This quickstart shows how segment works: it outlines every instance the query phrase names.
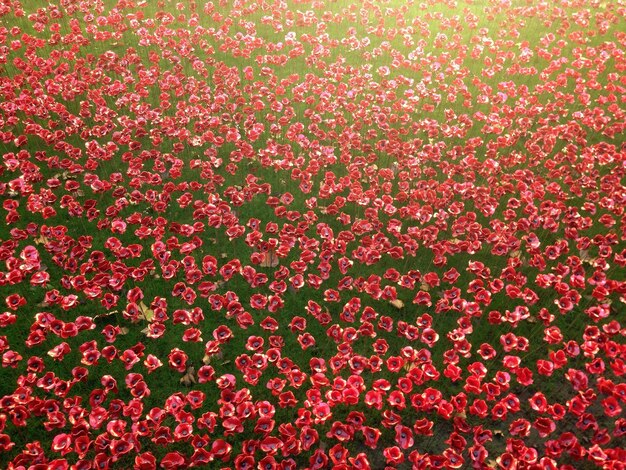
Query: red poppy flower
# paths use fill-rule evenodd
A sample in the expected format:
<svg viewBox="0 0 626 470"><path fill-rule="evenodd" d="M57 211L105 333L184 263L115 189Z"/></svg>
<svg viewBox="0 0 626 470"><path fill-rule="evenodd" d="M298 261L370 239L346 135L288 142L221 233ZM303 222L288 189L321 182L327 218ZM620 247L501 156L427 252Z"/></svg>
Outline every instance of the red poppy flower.
<svg viewBox="0 0 626 470"><path fill-rule="evenodd" d="M305 350L315 345L315 339L310 333L306 332L306 333L300 335L299 334L297 339L299 343L303 350Z"/></svg>
<svg viewBox="0 0 626 470"><path fill-rule="evenodd" d="M399 372L404 365L404 361L402 357L396 356L392 356L387 359L386 364L390 372L395 373Z"/></svg>
<svg viewBox="0 0 626 470"><path fill-rule="evenodd" d="M332 425L330 431L327 433L327 437L333 437L342 442L346 441L351 439L353 434L353 430L351 426L335 421Z"/></svg>
<svg viewBox="0 0 626 470"><path fill-rule="evenodd" d="M432 435L433 422L428 420L424 418L416 421L413 426L414 431L418 434L426 436Z"/></svg>
<svg viewBox="0 0 626 470"><path fill-rule="evenodd" d="M617 400L614 396L610 396L604 399L603 399L601 403L605 414L608 416L613 417L620 415L622 411L622 407L620 407Z"/></svg>
<svg viewBox="0 0 626 470"><path fill-rule="evenodd" d="M212 442L211 448L211 452L215 458L225 462L229 460L231 455L232 447L229 443L222 439L217 439Z"/></svg>
<svg viewBox="0 0 626 470"><path fill-rule="evenodd" d="M15 323L17 319L16 315L9 312L4 312L0 314L0 327L5 327Z"/></svg>
<svg viewBox="0 0 626 470"><path fill-rule="evenodd" d="M71 349L68 343L63 342L48 351L48 355L57 361L61 361L69 352L70 354Z"/></svg>
<svg viewBox="0 0 626 470"><path fill-rule="evenodd" d="M361 470L366 470L371 468L370 462L369 462L365 453L359 453L354 457L349 457L348 460L351 465L356 469Z"/></svg>
<svg viewBox="0 0 626 470"><path fill-rule="evenodd" d="M319 437L317 431L313 428L309 426L304 426L300 432L300 443L303 450L308 450L318 441Z"/></svg>
<svg viewBox="0 0 626 470"><path fill-rule="evenodd" d="M328 463L328 458L322 449L317 449L309 459L310 470L318 470L322 469L326 467Z"/></svg>
<svg viewBox="0 0 626 470"><path fill-rule="evenodd" d="M213 338L221 343L225 343L229 341L233 336L232 332L228 327L224 325L221 325L213 331Z"/></svg>
<svg viewBox="0 0 626 470"><path fill-rule="evenodd" d="M403 449L407 449L413 446L414 443L413 434L410 428L402 425L395 425L395 440L398 445Z"/></svg>
<svg viewBox="0 0 626 470"><path fill-rule="evenodd" d="M224 428L224 436L234 435L235 434L239 434L243 432L243 425L240 419L236 417L232 416L227 418L222 421L222 425Z"/></svg>
<svg viewBox="0 0 626 470"><path fill-rule="evenodd" d="M161 459L160 466L168 470L181 469L187 467L187 462L184 456L178 452L169 452Z"/></svg>
<svg viewBox="0 0 626 470"><path fill-rule="evenodd" d="M282 440L276 437L272 436L266 436L260 443L259 447L264 453L272 455L276 453L282 448L284 444Z"/></svg>
<svg viewBox="0 0 626 470"><path fill-rule="evenodd" d="M61 433L56 435L53 439L52 446L52 450L55 452L61 453L61 455L65 455L72 452L72 439L70 435L63 433Z"/></svg>
<svg viewBox="0 0 626 470"><path fill-rule="evenodd" d="M282 408L290 407L294 407L298 402L298 401L290 390L286 392L282 392L279 396L279 406Z"/></svg>
<svg viewBox="0 0 626 470"><path fill-rule="evenodd" d="M365 438L364 444L374 450L377 446L378 441L381 435L381 431L375 428L369 427L364 425L361 430L363 434L364 440Z"/></svg>
<svg viewBox="0 0 626 470"><path fill-rule="evenodd" d="M510 424L509 428L509 432L514 436L526 437L530 433L531 425L527 420L523 419L517 419Z"/></svg>
<svg viewBox="0 0 626 470"><path fill-rule="evenodd" d="M423 342L428 346L432 348L439 338L439 336L434 329L430 328L425 328L422 332L420 339Z"/></svg>
<svg viewBox="0 0 626 470"><path fill-rule="evenodd" d="M187 362L188 358L187 354L183 351L177 348L173 348L168 355L168 363L171 368L176 370L181 373L184 373L187 367Z"/></svg>
<svg viewBox="0 0 626 470"><path fill-rule="evenodd" d="M258 324L265 330L270 331L272 332L277 330L279 326L278 322L273 318L268 316Z"/></svg>
<svg viewBox="0 0 626 470"><path fill-rule="evenodd" d="M127 349L118 357L125 365L125 370L130 370L136 363L140 361L140 357L131 349Z"/></svg>
<svg viewBox="0 0 626 470"><path fill-rule="evenodd" d="M386 460L386 463L395 466L399 465L404 462L404 455L399 447L395 446L391 446L393 447L388 447L383 450L383 454Z"/></svg>
<svg viewBox="0 0 626 470"><path fill-rule="evenodd" d="M552 419L548 418L540 417L535 420L533 424L535 428L539 433L541 437L545 437L550 434L556 429L556 425Z"/></svg>
<svg viewBox="0 0 626 470"><path fill-rule="evenodd" d="M620 418L615 421L615 427L613 433L614 437L620 437L626 435L626 419L622 418Z"/></svg>
<svg viewBox="0 0 626 470"><path fill-rule="evenodd" d="M162 362L155 356L151 354L148 354L145 359L143 363L148 370L149 374L150 373L154 371L158 368L162 366Z"/></svg>
<svg viewBox="0 0 626 470"><path fill-rule="evenodd" d="M332 415L331 407L328 403L320 402L315 404L313 408L314 422L318 424L326 422Z"/></svg>
<svg viewBox="0 0 626 470"><path fill-rule="evenodd" d="M149 452L144 452L137 455L134 460L135 467L139 470L151 470L156 468L156 459L152 453L148 451Z"/></svg>
<svg viewBox="0 0 626 470"><path fill-rule="evenodd" d="M11 294L5 298L6 303L9 309L16 310L21 306L26 305L27 302L25 298L18 294Z"/></svg>

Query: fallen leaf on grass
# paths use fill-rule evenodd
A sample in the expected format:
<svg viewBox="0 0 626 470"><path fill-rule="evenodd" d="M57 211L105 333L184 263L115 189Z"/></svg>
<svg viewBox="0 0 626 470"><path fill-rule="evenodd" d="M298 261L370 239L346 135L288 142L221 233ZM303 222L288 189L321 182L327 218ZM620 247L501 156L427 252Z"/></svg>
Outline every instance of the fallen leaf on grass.
<svg viewBox="0 0 626 470"><path fill-rule="evenodd" d="M72 174L67 170L66 170L61 173L57 173L53 175L53 178L59 179L63 179L61 180L65 181L69 179L76 179L76 175Z"/></svg>
<svg viewBox="0 0 626 470"><path fill-rule="evenodd" d="M94 320L101 318L105 318L116 314L117 312L118 314L118 310L111 310L113 311L104 312L104 313L97 314L93 317L93 321Z"/></svg>
<svg viewBox="0 0 626 470"><path fill-rule="evenodd" d="M219 349L216 353L210 354L205 354L202 360L202 361L205 365L209 365L211 362L213 358L222 359L223 357L223 351Z"/></svg>
<svg viewBox="0 0 626 470"><path fill-rule="evenodd" d="M581 261L588 264L593 265L596 260L596 259L592 257L589 255L589 251L585 249L580 249L579 253Z"/></svg>
<svg viewBox="0 0 626 470"><path fill-rule="evenodd" d="M148 308L142 300L139 304L139 306L140 310L145 320L149 322L153 321L154 316L154 312L153 310Z"/></svg>
<svg viewBox="0 0 626 470"><path fill-rule="evenodd" d="M521 254L521 250L514 250L509 253L509 257L512 258L519 258Z"/></svg>
<svg viewBox="0 0 626 470"><path fill-rule="evenodd" d="M401 300L399 299L389 300L390 305L396 308L397 309L402 309L404 306L404 302Z"/></svg>
<svg viewBox="0 0 626 470"><path fill-rule="evenodd" d="M36 244L47 244L49 241L49 239L43 235L37 236L34 240Z"/></svg>
<svg viewBox="0 0 626 470"><path fill-rule="evenodd" d="M261 263L261 267L275 267L279 264L279 260L275 250L271 250L265 253L264 254L264 258L262 262Z"/></svg>
<svg viewBox="0 0 626 470"><path fill-rule="evenodd" d="M192 385L197 383L195 375L195 368L191 365L190 365L183 376L180 380L181 384L188 387Z"/></svg>

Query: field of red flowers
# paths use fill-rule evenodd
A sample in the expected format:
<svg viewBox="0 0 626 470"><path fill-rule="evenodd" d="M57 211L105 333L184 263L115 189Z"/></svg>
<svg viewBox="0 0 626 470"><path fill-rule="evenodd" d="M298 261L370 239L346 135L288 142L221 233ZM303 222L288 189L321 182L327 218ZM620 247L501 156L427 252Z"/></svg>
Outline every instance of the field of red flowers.
<svg viewBox="0 0 626 470"><path fill-rule="evenodd" d="M0 261L0 374L0 468L41 470L226 468L233 469L626 469L626 76L626 3L622 0L423 0L49 0L0 0Z"/></svg>

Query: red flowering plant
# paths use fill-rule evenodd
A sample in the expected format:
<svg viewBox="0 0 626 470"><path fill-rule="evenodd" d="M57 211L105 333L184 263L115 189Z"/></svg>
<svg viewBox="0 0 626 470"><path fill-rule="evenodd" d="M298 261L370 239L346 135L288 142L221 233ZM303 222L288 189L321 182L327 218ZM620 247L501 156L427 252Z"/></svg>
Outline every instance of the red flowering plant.
<svg viewBox="0 0 626 470"><path fill-rule="evenodd" d="M540 3L447 1L297 2L137 1L53 2L43 5L13 0L0 5L0 192L5 227L0 232L0 281L5 299L0 314L0 348L3 376L0 392L0 468L238 468L619 468L626 459L624 304L626 300L626 148L624 142L624 7L617 2Z"/></svg>

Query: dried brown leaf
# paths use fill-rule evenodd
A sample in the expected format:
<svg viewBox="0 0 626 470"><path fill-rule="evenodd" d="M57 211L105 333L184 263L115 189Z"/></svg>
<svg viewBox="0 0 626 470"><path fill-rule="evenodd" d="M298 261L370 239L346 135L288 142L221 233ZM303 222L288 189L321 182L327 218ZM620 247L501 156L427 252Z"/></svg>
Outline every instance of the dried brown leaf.
<svg viewBox="0 0 626 470"><path fill-rule="evenodd" d="M142 300L139 304L140 312L141 310L142 315L146 321L150 322L153 321L154 316L154 312L153 310L148 308Z"/></svg>
<svg viewBox="0 0 626 470"><path fill-rule="evenodd" d="M197 382L195 375L195 368L191 365L190 365L183 376L180 380L181 384L188 387L192 385L192 384L196 384Z"/></svg>
<svg viewBox="0 0 626 470"><path fill-rule="evenodd" d="M262 262L261 263L261 267L275 267L279 264L279 260L275 250L271 250L268 252L264 253L264 258Z"/></svg>
<svg viewBox="0 0 626 470"><path fill-rule="evenodd" d="M36 244L47 244L49 241L49 239L43 235L37 236L34 240Z"/></svg>
<svg viewBox="0 0 626 470"><path fill-rule="evenodd" d="M108 317L116 314L117 312L118 314L118 310L111 310L113 311L103 312L105 313L96 314L93 318L94 320L100 318Z"/></svg>
<svg viewBox="0 0 626 470"><path fill-rule="evenodd" d="M521 255L521 250L514 250L509 253L509 257L512 258L519 258Z"/></svg>

